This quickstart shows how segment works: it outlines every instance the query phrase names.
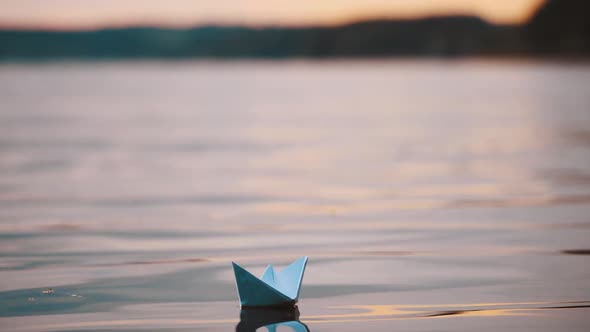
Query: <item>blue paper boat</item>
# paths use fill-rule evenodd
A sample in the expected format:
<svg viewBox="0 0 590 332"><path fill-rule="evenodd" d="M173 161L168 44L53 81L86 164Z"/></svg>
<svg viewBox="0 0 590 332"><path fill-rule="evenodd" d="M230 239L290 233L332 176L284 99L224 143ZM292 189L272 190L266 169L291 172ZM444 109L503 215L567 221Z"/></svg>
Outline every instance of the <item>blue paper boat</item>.
<svg viewBox="0 0 590 332"><path fill-rule="evenodd" d="M305 256L300 258L279 272L274 269L272 265L268 265L260 279L255 276L234 262L232 262L240 303L242 307L261 307L284 306L293 306L298 300L301 285L308 258Z"/></svg>

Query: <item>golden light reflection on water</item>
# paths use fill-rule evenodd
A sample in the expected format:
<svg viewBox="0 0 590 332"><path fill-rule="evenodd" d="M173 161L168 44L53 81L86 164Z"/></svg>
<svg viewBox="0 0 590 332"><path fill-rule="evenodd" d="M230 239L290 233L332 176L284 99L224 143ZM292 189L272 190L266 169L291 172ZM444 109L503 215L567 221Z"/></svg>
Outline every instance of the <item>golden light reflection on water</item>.
<svg viewBox="0 0 590 332"><path fill-rule="evenodd" d="M287 202L283 203L270 203L260 204L251 209L255 212L263 214L282 216L316 216L337 215L341 214L350 216L357 214L382 212L399 209L408 210L420 210L436 208L442 206L444 202L438 200L424 199L416 200L402 199L396 200L375 200L357 203L331 204L319 204L291 203Z"/></svg>
<svg viewBox="0 0 590 332"><path fill-rule="evenodd" d="M350 319L354 321L369 320L400 319L425 318L434 318L459 315L466 316L479 317L527 315L531 315L531 310L540 309L544 309L535 306L544 305L548 305L548 303L538 302L523 302L521 303L491 303L469 304L450 304L428 305L356 305L331 307L335 309L352 309L365 311L358 313L309 316L304 317L307 321L322 322L336 322L342 320L348 321ZM509 308L503 308L501 307L512 306Z"/></svg>

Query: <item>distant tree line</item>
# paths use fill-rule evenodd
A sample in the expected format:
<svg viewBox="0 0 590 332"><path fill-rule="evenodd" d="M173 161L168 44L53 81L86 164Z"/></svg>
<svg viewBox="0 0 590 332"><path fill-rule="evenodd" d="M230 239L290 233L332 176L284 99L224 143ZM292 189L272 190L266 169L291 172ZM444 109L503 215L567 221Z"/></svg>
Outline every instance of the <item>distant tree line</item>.
<svg viewBox="0 0 590 332"><path fill-rule="evenodd" d="M206 26L184 29L137 27L88 31L61 31L0 29L0 60L35 60L69 58L90 59L157 58L268 58L306 57L315 58L410 56L533 56L541 55L589 57L590 53L590 1L580 0L552 0L545 3L526 24L505 26L490 24L476 17L466 16L451 16L406 20L373 20L332 27L307 27L299 28L277 27L255 28L235 26Z"/></svg>

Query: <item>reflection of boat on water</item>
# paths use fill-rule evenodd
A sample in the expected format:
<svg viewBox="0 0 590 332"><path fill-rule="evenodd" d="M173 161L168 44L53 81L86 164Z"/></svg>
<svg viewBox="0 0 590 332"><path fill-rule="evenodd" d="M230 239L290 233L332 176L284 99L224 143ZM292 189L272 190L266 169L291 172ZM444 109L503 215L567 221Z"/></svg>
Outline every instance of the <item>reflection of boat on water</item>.
<svg viewBox="0 0 590 332"><path fill-rule="evenodd" d="M236 328L236 332L252 332L262 327L266 327L269 332L275 332L279 326L284 326L289 328L295 332L310 332L309 328L306 325L299 321L299 311L297 306L289 308L252 308L242 309L240 315L240 321Z"/></svg>

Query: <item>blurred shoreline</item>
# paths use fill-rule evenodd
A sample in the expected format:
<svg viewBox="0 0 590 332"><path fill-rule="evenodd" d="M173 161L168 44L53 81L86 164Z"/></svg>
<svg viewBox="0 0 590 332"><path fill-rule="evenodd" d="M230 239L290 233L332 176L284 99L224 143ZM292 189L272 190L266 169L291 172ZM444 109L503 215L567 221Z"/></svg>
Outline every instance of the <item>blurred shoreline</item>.
<svg viewBox="0 0 590 332"><path fill-rule="evenodd" d="M171 28L152 26L134 26L93 30L57 30L0 28L0 62L31 62L53 60L84 60L101 61L159 59L163 60L214 59L244 60L255 59L273 60L294 59L329 59L431 58L454 59L472 58L513 59L537 59L553 61L588 61L590 57L590 25L588 1L548 1L536 11L528 21L520 25L495 25L475 16L456 15L397 20L368 20L336 26L279 27L271 26L257 28L237 25L214 25L185 28Z"/></svg>

